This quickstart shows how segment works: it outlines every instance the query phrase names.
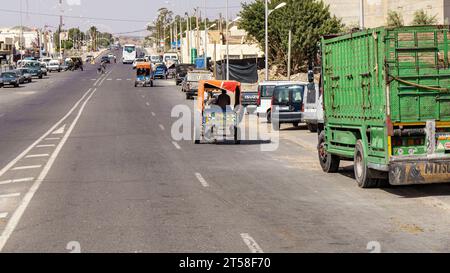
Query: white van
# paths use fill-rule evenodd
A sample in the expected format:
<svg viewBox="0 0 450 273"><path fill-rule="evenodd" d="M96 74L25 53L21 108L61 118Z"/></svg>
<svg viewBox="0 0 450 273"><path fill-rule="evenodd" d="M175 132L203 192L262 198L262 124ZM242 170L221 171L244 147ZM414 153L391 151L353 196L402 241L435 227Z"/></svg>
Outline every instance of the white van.
<svg viewBox="0 0 450 273"><path fill-rule="evenodd" d="M271 104L273 92L276 86L281 85L299 84L306 85L306 82L294 81L267 81L259 83L258 88L257 110L256 111L258 117L266 117L268 122L271 122Z"/></svg>
<svg viewBox="0 0 450 273"><path fill-rule="evenodd" d="M319 120L319 107L321 110L321 103L319 99L319 85L314 83L308 83L305 89L303 101L303 109L302 122L306 123L308 129L312 132L316 132Z"/></svg>

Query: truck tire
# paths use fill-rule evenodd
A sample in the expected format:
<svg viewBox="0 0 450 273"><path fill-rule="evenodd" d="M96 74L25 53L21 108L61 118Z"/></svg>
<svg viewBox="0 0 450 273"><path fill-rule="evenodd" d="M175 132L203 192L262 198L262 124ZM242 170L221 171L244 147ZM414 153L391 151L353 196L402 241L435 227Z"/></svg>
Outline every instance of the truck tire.
<svg viewBox="0 0 450 273"><path fill-rule="evenodd" d="M240 132L238 127L236 126L234 126L234 144L239 144L241 143L240 136Z"/></svg>
<svg viewBox="0 0 450 273"><path fill-rule="evenodd" d="M309 131L313 133L316 132L317 132L318 127L317 124L313 124L309 123L307 125Z"/></svg>
<svg viewBox="0 0 450 273"><path fill-rule="evenodd" d="M271 123L271 112L269 109L267 112L267 116L266 116L268 124L269 123Z"/></svg>
<svg viewBox="0 0 450 273"><path fill-rule="evenodd" d="M354 170L355 178L357 182L359 187L364 188L372 188L377 187L381 184L381 180L377 179L374 179L370 177L370 171L364 159L365 155L364 156L363 144L361 140L358 140L355 146L354 165Z"/></svg>
<svg viewBox="0 0 450 273"><path fill-rule="evenodd" d="M297 128L298 126L299 128L299 122L295 122L294 121L293 126Z"/></svg>
<svg viewBox="0 0 450 273"><path fill-rule="evenodd" d="M318 155L320 163L321 166L323 171L327 173L334 173L338 172L339 169L340 159L338 156L328 153L325 150L325 131L322 131L319 136L318 143Z"/></svg>

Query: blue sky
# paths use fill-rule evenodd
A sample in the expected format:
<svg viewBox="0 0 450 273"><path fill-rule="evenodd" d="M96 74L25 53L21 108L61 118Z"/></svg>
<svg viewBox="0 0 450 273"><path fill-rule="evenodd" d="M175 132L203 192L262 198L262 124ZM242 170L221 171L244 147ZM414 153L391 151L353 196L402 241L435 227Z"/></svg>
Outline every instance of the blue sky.
<svg viewBox="0 0 450 273"><path fill-rule="evenodd" d="M115 33L119 33L145 29L145 21L153 21L159 8L166 7L172 10L178 14L184 14L186 11L193 12L194 7L201 7L203 10L204 0L129 0L125 1L111 0L63 0L63 7L65 15L77 17L93 17L93 19L77 18L66 18L65 23L66 27L74 27L78 26L83 29L87 29L91 25L97 25L101 31L106 31ZM22 2L22 17L23 25L33 27L43 27L44 25L57 26L59 22L59 18L50 16L38 15L32 13L59 14L59 0L0 0L0 27L4 27L20 25L20 14L8 11L20 11ZM218 17L220 13L225 14L225 0L206 0L207 10L208 17ZM229 0L229 7L230 17L234 17L240 9L241 2L250 2L253 0ZM101 20L95 18L101 18L114 19L135 20L140 22Z"/></svg>

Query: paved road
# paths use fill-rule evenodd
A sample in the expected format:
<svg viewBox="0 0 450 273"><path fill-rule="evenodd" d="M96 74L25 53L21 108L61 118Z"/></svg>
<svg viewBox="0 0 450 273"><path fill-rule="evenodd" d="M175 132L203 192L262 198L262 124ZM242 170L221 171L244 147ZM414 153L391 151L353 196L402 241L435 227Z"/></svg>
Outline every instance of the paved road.
<svg viewBox="0 0 450 273"><path fill-rule="evenodd" d="M285 128L281 131L279 148L272 152L261 151L262 146L272 143L248 141L240 145L207 144L195 145L189 140L176 142L171 138L171 128L176 119L171 117L171 109L177 105L193 106L171 81L157 81L155 88L133 88L133 72L129 65L110 65L107 75L97 76L94 66L87 66L86 71L61 73L17 90L0 89L0 203L0 249L4 252L70 252L67 248L79 242L82 252L358 252L368 252L367 244L380 245L383 252L450 251L449 220L450 206L450 185L439 185L363 190L358 188L352 177L352 164L345 165L339 174L322 174L315 153L316 136L302 129Z"/></svg>

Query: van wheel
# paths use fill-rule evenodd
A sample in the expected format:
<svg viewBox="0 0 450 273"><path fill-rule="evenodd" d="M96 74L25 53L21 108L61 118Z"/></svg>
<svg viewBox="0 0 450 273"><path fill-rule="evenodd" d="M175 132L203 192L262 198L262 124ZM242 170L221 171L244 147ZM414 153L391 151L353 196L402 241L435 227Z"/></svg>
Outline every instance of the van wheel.
<svg viewBox="0 0 450 273"><path fill-rule="evenodd" d="M271 112L269 109L267 112L267 122L270 123L271 123Z"/></svg>
<svg viewBox="0 0 450 273"><path fill-rule="evenodd" d="M299 122L294 122L293 125L295 127L299 127Z"/></svg>
<svg viewBox="0 0 450 273"><path fill-rule="evenodd" d="M322 168L323 171L327 173L334 173L338 172L339 168L340 158L337 156L326 152L325 145L325 131L322 131L319 136L318 143L318 153L320 164Z"/></svg>
<svg viewBox="0 0 450 273"><path fill-rule="evenodd" d="M354 165L354 170L355 178L357 182L359 187L364 188L370 188L379 187L381 180L377 179L372 179L370 176L370 170L368 169L366 161L364 159L365 157L363 148L363 144L361 140L358 140L355 146Z"/></svg>
<svg viewBox="0 0 450 273"><path fill-rule="evenodd" d="M239 144L241 143L240 136L239 128L235 126L234 129L234 142L235 144Z"/></svg>
<svg viewBox="0 0 450 273"><path fill-rule="evenodd" d="M188 101L191 97L189 94L186 94L186 98Z"/></svg>
<svg viewBox="0 0 450 273"><path fill-rule="evenodd" d="M317 132L317 124L313 124L309 123L307 125L309 131L313 133L316 132Z"/></svg>

